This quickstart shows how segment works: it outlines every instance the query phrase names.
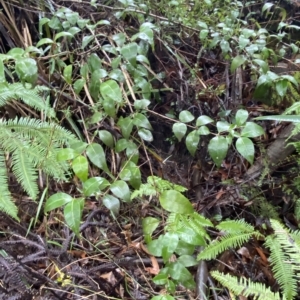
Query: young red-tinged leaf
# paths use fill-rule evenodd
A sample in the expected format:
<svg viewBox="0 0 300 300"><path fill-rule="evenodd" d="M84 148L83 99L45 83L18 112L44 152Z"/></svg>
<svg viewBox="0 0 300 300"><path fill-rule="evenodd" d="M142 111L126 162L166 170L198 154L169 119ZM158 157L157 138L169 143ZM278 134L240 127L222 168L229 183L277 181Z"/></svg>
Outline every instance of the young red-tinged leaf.
<svg viewBox="0 0 300 300"><path fill-rule="evenodd" d="M187 126L185 124L181 123L174 123L172 129L174 134L178 140L180 142L185 135L187 131Z"/></svg>
<svg viewBox="0 0 300 300"><path fill-rule="evenodd" d="M227 154L228 150L228 143L225 137L221 136L216 136L210 140L208 147L208 151L215 164L218 166L216 167L220 167Z"/></svg>
<svg viewBox="0 0 300 300"><path fill-rule="evenodd" d="M160 203L163 208L169 212L172 212L184 214L193 213L194 209L192 205L188 199L180 193L174 190L167 190L162 193L159 198Z"/></svg>
<svg viewBox="0 0 300 300"><path fill-rule="evenodd" d="M73 200L73 197L65 193L59 192L61 193L57 193L49 197L46 202L45 205L44 211L47 212L63 206Z"/></svg>
<svg viewBox="0 0 300 300"><path fill-rule="evenodd" d="M78 156L72 161L72 168L76 176L83 182L87 180L88 176L88 162L86 158L82 155Z"/></svg>
<svg viewBox="0 0 300 300"><path fill-rule="evenodd" d="M255 152L253 143L249 138L245 137L241 137L237 139L236 144L236 148L239 153L251 164L253 164L254 156L254 152Z"/></svg>

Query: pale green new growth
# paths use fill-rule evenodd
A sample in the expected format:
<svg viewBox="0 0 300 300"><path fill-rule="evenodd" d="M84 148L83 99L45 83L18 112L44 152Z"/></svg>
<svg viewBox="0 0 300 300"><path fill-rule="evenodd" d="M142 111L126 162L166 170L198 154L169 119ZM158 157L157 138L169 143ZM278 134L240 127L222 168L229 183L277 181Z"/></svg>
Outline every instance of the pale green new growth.
<svg viewBox="0 0 300 300"><path fill-rule="evenodd" d="M242 295L246 297L252 296L255 300L280 300L280 293L274 293L268 288L264 284L252 282L250 279L246 279L242 277L238 279L239 278L226 274L226 275L217 271L211 272L212 277L218 281L225 287L232 291L236 295Z"/></svg>

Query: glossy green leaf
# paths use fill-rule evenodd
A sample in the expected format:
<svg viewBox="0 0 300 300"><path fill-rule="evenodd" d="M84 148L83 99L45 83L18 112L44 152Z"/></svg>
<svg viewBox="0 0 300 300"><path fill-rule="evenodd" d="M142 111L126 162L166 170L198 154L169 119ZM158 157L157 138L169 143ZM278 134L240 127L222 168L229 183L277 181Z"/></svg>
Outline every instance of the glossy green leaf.
<svg viewBox="0 0 300 300"><path fill-rule="evenodd" d="M40 40L39 41L36 46L37 47L39 47L45 44L51 44L55 42L51 39L49 38L44 38Z"/></svg>
<svg viewBox="0 0 300 300"><path fill-rule="evenodd" d="M199 117L198 117L196 121L196 126L200 126L210 124L208 123L212 123L215 121L209 117L207 116L203 115Z"/></svg>
<svg viewBox="0 0 300 300"><path fill-rule="evenodd" d="M124 201L125 202L129 202L130 200L130 196L131 194L128 186L126 182L122 180L118 180L111 184L110 189L113 194L117 197Z"/></svg>
<svg viewBox="0 0 300 300"><path fill-rule="evenodd" d="M177 230L177 234L179 235L180 240L181 240L189 244L197 246L205 246L206 244L204 237L200 234L200 232L194 230L190 227L184 226L186 227L182 227Z"/></svg>
<svg viewBox="0 0 300 300"><path fill-rule="evenodd" d="M65 206L64 211L64 217L67 224L78 237L79 234L80 222L81 222L83 207L84 201L83 197L79 199L74 199Z"/></svg>
<svg viewBox="0 0 300 300"><path fill-rule="evenodd" d="M21 81L29 82L29 83L33 84L35 83L38 76L37 74L38 70L37 65L35 60L31 58L21 58L23 59L18 59L15 63L15 70L17 74Z"/></svg>
<svg viewBox="0 0 300 300"><path fill-rule="evenodd" d="M92 177L83 182L82 187L83 185L83 192L85 196L92 196L96 194L110 186L110 184L108 180L102 177Z"/></svg>
<svg viewBox="0 0 300 300"><path fill-rule="evenodd" d="M197 134L202 135L209 135L210 133L210 131L207 126L202 126L197 130Z"/></svg>
<svg viewBox="0 0 300 300"><path fill-rule="evenodd" d="M119 47L122 47L124 44L126 40L126 37L124 33L122 32L115 34L112 36L112 38L116 43Z"/></svg>
<svg viewBox="0 0 300 300"><path fill-rule="evenodd" d="M228 150L228 144L226 138L222 136L216 136L211 139L208 146L208 151L215 164L218 166L216 167L220 167L227 154Z"/></svg>
<svg viewBox="0 0 300 300"><path fill-rule="evenodd" d="M134 41L133 43L129 43L124 45L121 49L120 52L126 60L128 60L131 65L135 67L136 65L136 59L138 52L138 48L136 43Z"/></svg>
<svg viewBox="0 0 300 300"><path fill-rule="evenodd" d="M107 76L107 71L104 69L102 69L102 62L98 55L95 53L93 53L89 55L87 61L89 68L90 72L93 73L94 71L101 70L101 74L100 78L105 78L103 77Z"/></svg>
<svg viewBox="0 0 300 300"><path fill-rule="evenodd" d="M227 131L230 129L231 124L225 121L218 121L216 125L217 127L217 129L219 133Z"/></svg>
<svg viewBox="0 0 300 300"><path fill-rule="evenodd" d="M261 136L262 135L265 133L263 128L259 125L253 122L247 122L241 133L241 136L244 137L252 137L252 138Z"/></svg>
<svg viewBox="0 0 300 300"><path fill-rule="evenodd" d="M255 151L253 143L249 138L245 137L241 137L237 139L236 144L236 148L239 153L251 164L253 164L254 157L254 153Z"/></svg>
<svg viewBox="0 0 300 300"><path fill-rule="evenodd" d="M220 41L220 46L223 53L224 54L225 54L231 51L231 49L228 41L223 39L223 40Z"/></svg>
<svg viewBox="0 0 300 300"><path fill-rule="evenodd" d="M191 155L194 156L198 146L200 139L199 135L196 130L194 130L187 135L185 143L186 143L186 146Z"/></svg>
<svg viewBox="0 0 300 300"><path fill-rule="evenodd" d="M179 262L186 267L189 267L194 266L199 264L199 263L195 258L194 256L190 255L183 255L178 258L178 260Z"/></svg>
<svg viewBox="0 0 300 300"><path fill-rule="evenodd" d="M286 75L282 75L279 77L285 80L287 80L293 84L297 87L299 86L299 84L295 77L291 75L288 75L284 74Z"/></svg>
<svg viewBox="0 0 300 300"><path fill-rule="evenodd" d="M187 123L193 121L195 117L188 111L186 110L182 111L181 111L179 115L179 120L184 123Z"/></svg>
<svg viewBox="0 0 300 300"><path fill-rule="evenodd" d="M133 119L133 123L138 127L147 128L145 129L152 130L152 127L147 117L144 115L140 113L136 113Z"/></svg>
<svg viewBox="0 0 300 300"><path fill-rule="evenodd" d="M162 256L163 240L164 236L163 235L159 235L158 239L152 241L148 243L147 248L150 253L155 256L161 257Z"/></svg>
<svg viewBox="0 0 300 300"><path fill-rule="evenodd" d="M57 33L54 38L54 41L57 41L59 38L64 37L73 37L73 35L69 32L64 31Z"/></svg>
<svg viewBox="0 0 300 300"><path fill-rule="evenodd" d="M61 162L62 161L72 160L73 159L80 154L79 152L71 148L64 148L59 150L56 157L57 161Z"/></svg>
<svg viewBox="0 0 300 300"><path fill-rule="evenodd" d="M79 94L84 86L86 82L83 78L79 78L81 79L78 79L74 82L73 87L76 94L79 95Z"/></svg>
<svg viewBox="0 0 300 300"><path fill-rule="evenodd" d="M111 211L114 215L118 215L120 210L120 200L117 198L111 195L105 195L102 201L104 206Z"/></svg>
<svg viewBox="0 0 300 300"><path fill-rule="evenodd" d="M150 130L143 128L142 128L138 130L138 133L139 137L145 141L149 142L153 141L153 136Z"/></svg>
<svg viewBox="0 0 300 300"><path fill-rule="evenodd" d="M53 195L48 198L45 204L44 211L47 212L63 206L73 200L73 197L65 193L60 192Z"/></svg>
<svg viewBox="0 0 300 300"><path fill-rule="evenodd" d="M91 41L94 40L95 37L92 35L84 35L82 41L82 47L81 45L82 49L83 49L90 44Z"/></svg>
<svg viewBox="0 0 300 300"><path fill-rule="evenodd" d="M121 129L122 134L125 139L128 139L130 137L133 127L134 124L132 118L130 117L124 117L126 118L120 117L117 124ZM125 149L125 148L121 150L121 151Z"/></svg>
<svg viewBox="0 0 300 300"><path fill-rule="evenodd" d="M172 255L175 251L177 247L179 239L177 234L176 233L172 233L168 232L164 235L163 242L162 255L164 262L168 262L168 261Z"/></svg>
<svg viewBox="0 0 300 300"><path fill-rule="evenodd" d="M100 89L99 91L101 77L100 70L95 70L91 75L89 82L89 90L90 94L95 101L98 101L100 93Z"/></svg>
<svg viewBox="0 0 300 300"><path fill-rule="evenodd" d="M177 253L175 254L182 255L191 255L193 254L195 250L195 246L187 243L185 241L179 240L179 242L175 252Z"/></svg>
<svg viewBox="0 0 300 300"><path fill-rule="evenodd" d="M98 132L100 140L107 146L110 148L113 148L114 146L114 139L112 135L109 131L105 130L101 130Z"/></svg>
<svg viewBox="0 0 300 300"><path fill-rule="evenodd" d="M127 162L126 162L119 175L121 179L125 181L129 181L130 185L135 189L139 189L139 188L141 184L141 174L140 169L134 162L130 161L129 161Z"/></svg>
<svg viewBox="0 0 300 300"><path fill-rule="evenodd" d="M180 193L174 190L167 190L162 193L159 198L160 203L163 208L169 212L172 212L184 214L193 213L194 211L193 207L188 199Z"/></svg>
<svg viewBox="0 0 300 300"><path fill-rule="evenodd" d="M126 139L119 139L116 144L115 149L116 152L118 153L125 150L128 146L129 145L129 141Z"/></svg>
<svg viewBox="0 0 300 300"><path fill-rule="evenodd" d="M120 87L117 83L117 82L111 79L108 80L100 84L100 92L102 97L106 100L108 100L121 104L123 100L122 93Z"/></svg>
<svg viewBox="0 0 300 300"><path fill-rule="evenodd" d="M246 57L238 55L239 56L234 57L231 63L231 65L230 70L232 74L238 67L239 67L245 63L246 59Z"/></svg>
<svg viewBox="0 0 300 300"><path fill-rule="evenodd" d="M68 84L72 84L72 73L73 67L71 64L69 65L64 68L63 75L65 80Z"/></svg>
<svg viewBox="0 0 300 300"><path fill-rule="evenodd" d="M75 151L79 154L83 152L87 148L88 144L82 141L79 141L78 139L78 141L70 143L69 147ZM73 158L76 156L72 157Z"/></svg>
<svg viewBox="0 0 300 300"><path fill-rule="evenodd" d="M151 102L149 100L145 99L140 99L142 100L135 100L134 103L134 108L137 110L147 109L149 105Z"/></svg>
<svg viewBox="0 0 300 300"><path fill-rule="evenodd" d="M275 83L275 87L277 92L280 97L284 97L286 94L288 86L289 83L287 79L282 79L284 80L280 80Z"/></svg>
<svg viewBox="0 0 300 300"><path fill-rule="evenodd" d="M86 157L82 155L78 155L72 162L72 168L76 176L83 182L87 180L88 176L88 162Z"/></svg>
<svg viewBox="0 0 300 300"><path fill-rule="evenodd" d="M142 222L143 234L149 236L151 236L154 231L155 231L158 226L160 222L157 218L151 217L145 217L147 218L143 218Z"/></svg>
<svg viewBox="0 0 300 300"><path fill-rule="evenodd" d="M117 111L116 110L115 102L109 99L104 99L104 101L102 103L105 113L109 116L113 118L117 117L116 116Z"/></svg>
<svg viewBox="0 0 300 300"><path fill-rule="evenodd" d="M187 126L183 123L174 123L172 129L174 134L178 140L180 142L185 135L187 131Z"/></svg>
<svg viewBox="0 0 300 300"><path fill-rule="evenodd" d="M247 111L242 109L239 109L236 113L235 117L235 121L238 126L239 126L243 125L246 121L248 117L248 115L249 115Z"/></svg>
<svg viewBox="0 0 300 300"><path fill-rule="evenodd" d="M70 12L66 12L65 15L66 19L68 20L71 25L75 25L79 19L79 14L77 12L69 11Z"/></svg>
<svg viewBox="0 0 300 300"><path fill-rule="evenodd" d="M159 273L158 275L153 278L152 279L153 283L154 283L158 285L163 285L167 283L168 279L168 274ZM158 298L156 299L163 299L160 297ZM151 300L154 299L153 297Z"/></svg>
<svg viewBox="0 0 300 300"><path fill-rule="evenodd" d="M96 166L107 173L110 174L110 172L107 166L106 158L105 153L101 145L94 143L93 143L89 145L86 150L86 153L91 162Z"/></svg>

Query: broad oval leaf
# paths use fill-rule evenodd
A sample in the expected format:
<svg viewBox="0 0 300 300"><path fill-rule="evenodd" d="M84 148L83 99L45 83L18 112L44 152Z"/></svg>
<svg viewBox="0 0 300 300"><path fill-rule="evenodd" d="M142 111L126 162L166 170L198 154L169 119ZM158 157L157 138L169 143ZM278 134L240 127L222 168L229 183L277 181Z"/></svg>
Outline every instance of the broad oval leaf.
<svg viewBox="0 0 300 300"><path fill-rule="evenodd" d="M221 136L216 136L210 140L208 147L208 151L215 164L218 166L216 167L220 167L223 161L227 154L228 150L228 144L226 138Z"/></svg>
<svg viewBox="0 0 300 300"><path fill-rule="evenodd" d="M247 122L241 133L241 136L244 137L252 137L252 138L260 136L264 134L265 133L263 128L259 125L253 122Z"/></svg>
<svg viewBox="0 0 300 300"><path fill-rule="evenodd" d="M239 56L234 57L234 59L232 61L230 69L231 73L233 73L236 69L242 65L243 65L246 60L246 57L242 56L239 55Z"/></svg>
<svg viewBox="0 0 300 300"><path fill-rule="evenodd" d="M160 203L163 208L168 211L171 212L179 213L184 214L193 213L194 211L193 207L188 199L180 193L174 190L167 190L162 193L159 198Z"/></svg>
<svg viewBox="0 0 300 300"><path fill-rule="evenodd" d="M122 180L117 180L119 181L115 181L110 187L111 192L116 196L121 199L125 202L129 202L130 200L130 191L128 186L126 182Z"/></svg>
<svg viewBox="0 0 300 300"><path fill-rule="evenodd" d="M105 130L100 130L99 133L100 140L107 146L111 148L115 147L114 146L114 139L112 135L109 131Z"/></svg>
<svg viewBox="0 0 300 300"><path fill-rule="evenodd" d="M147 128L145 129L152 130L152 127L147 117L144 115L140 113L136 113L133 119L134 126L135 124L138 127Z"/></svg>
<svg viewBox="0 0 300 300"><path fill-rule="evenodd" d="M152 234L158 226L160 222L157 218L149 217L147 217L142 220L142 222L143 234L151 236Z"/></svg>
<svg viewBox="0 0 300 300"><path fill-rule="evenodd" d="M83 209L84 199L82 198L78 198L80 199L74 199L65 206L64 211L64 217L67 224L77 236L79 235L79 231L82 214Z"/></svg>
<svg viewBox="0 0 300 300"><path fill-rule="evenodd" d="M184 123L187 123L193 121L195 117L188 111L186 110L182 111L181 111L179 115L179 120Z"/></svg>
<svg viewBox="0 0 300 300"><path fill-rule="evenodd" d="M153 136L150 130L143 128L142 128L138 130L138 134L140 137L141 138L146 141L149 142L153 141Z"/></svg>
<svg viewBox="0 0 300 300"><path fill-rule="evenodd" d="M284 79L280 80L275 83L275 87L277 92L280 97L284 97L286 94L288 86L288 82L289 83L287 79Z"/></svg>
<svg viewBox="0 0 300 300"><path fill-rule="evenodd" d="M65 193L59 192L61 193L57 193L49 197L46 202L45 205L44 211L47 212L63 206L73 200L73 197Z"/></svg>
<svg viewBox="0 0 300 300"><path fill-rule="evenodd" d="M226 121L218 121L216 125L217 127L218 132L220 133L226 131L228 131L230 128L231 124Z"/></svg>
<svg viewBox="0 0 300 300"><path fill-rule="evenodd" d="M183 123L174 123L172 129L174 134L178 140L180 142L185 135L187 131L187 126Z"/></svg>
<svg viewBox="0 0 300 300"><path fill-rule="evenodd" d="M106 157L103 149L101 145L94 143L93 143L89 145L86 150L86 153L91 162L96 166L107 173L111 174L107 166Z"/></svg>
<svg viewBox="0 0 300 300"><path fill-rule="evenodd" d="M103 98L107 100L113 101L117 103L121 104L123 100L122 93L120 88L116 81L115 81L111 79L100 84L100 92Z"/></svg>
<svg viewBox="0 0 300 300"><path fill-rule="evenodd" d="M122 134L125 139L128 139L130 137L132 130L134 123L133 125L133 121L131 117L124 117L126 118L120 117L118 121L117 125L120 126Z"/></svg>
<svg viewBox="0 0 300 300"><path fill-rule="evenodd" d="M88 176L88 163L87 158L82 155L80 155L75 158L72 163L72 168L76 176L83 182L87 180Z"/></svg>
<svg viewBox="0 0 300 300"><path fill-rule="evenodd" d="M119 213L120 207L120 203L119 199L111 195L106 195L103 199L102 201L104 206L111 211L114 215L118 215Z"/></svg>
<svg viewBox="0 0 300 300"><path fill-rule="evenodd" d="M239 126L243 125L246 121L248 117L248 115L249 115L247 111L242 109L239 109L236 113L235 118L236 124Z"/></svg>
<svg viewBox="0 0 300 300"><path fill-rule="evenodd" d="M106 179L102 177L93 177L88 179L84 182L83 183L83 192L86 197L92 196L109 186L110 186L110 184L107 179Z"/></svg>
<svg viewBox="0 0 300 300"><path fill-rule="evenodd" d="M198 146L200 139L199 135L196 130L194 130L187 135L186 140L185 142L188 150L191 154L193 156L194 156Z"/></svg>
<svg viewBox="0 0 300 300"><path fill-rule="evenodd" d="M197 131L198 134L201 135L206 135L210 134L210 131L207 126L201 126Z"/></svg>
<svg viewBox="0 0 300 300"><path fill-rule="evenodd" d="M62 162L60 161L65 161L74 159L75 157L79 155L79 152L71 148L64 148L59 150L56 157L57 161Z"/></svg>
<svg viewBox="0 0 300 300"><path fill-rule="evenodd" d="M200 126L209 124L210 123L214 122L213 119L210 118L210 117L203 115L199 117L198 117L196 122L196 126Z"/></svg>
<svg viewBox="0 0 300 300"><path fill-rule="evenodd" d="M253 164L254 157L254 153L255 151L253 143L249 138L245 137L241 137L237 139L236 144L236 148L239 153L251 164Z"/></svg>

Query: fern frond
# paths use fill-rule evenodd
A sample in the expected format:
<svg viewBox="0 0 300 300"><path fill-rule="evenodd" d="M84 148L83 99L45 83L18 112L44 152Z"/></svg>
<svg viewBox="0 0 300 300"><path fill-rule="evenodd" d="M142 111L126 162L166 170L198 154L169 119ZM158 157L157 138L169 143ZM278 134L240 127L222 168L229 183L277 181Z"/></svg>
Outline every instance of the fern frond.
<svg viewBox="0 0 300 300"><path fill-rule="evenodd" d="M13 164L12 170L17 180L21 185L23 188L32 199L36 199L38 194L38 190L37 179L38 178L37 171L35 170L31 160L28 157L26 152L21 149L16 150L12 155L12 166Z"/></svg>
<svg viewBox="0 0 300 300"><path fill-rule="evenodd" d="M278 282L287 300L291 300L297 293L297 281L295 278L293 270L291 261L289 261L289 258L281 247L281 243L275 238L271 236L266 237L265 245L270 249L271 253L270 256L272 269L274 273L274 276Z"/></svg>
<svg viewBox="0 0 300 300"><path fill-rule="evenodd" d="M210 244L198 255L197 259L200 260L209 260L215 258L219 254L227 249L239 247L246 242L253 236L259 237L260 233L259 233L255 231L251 232L245 233L242 232L230 233L224 236L219 240L215 240Z"/></svg>
<svg viewBox="0 0 300 300"><path fill-rule="evenodd" d="M233 220L223 221L215 227L221 231L225 231L227 233L250 233L254 232L254 227L249 224L242 219L240 220Z"/></svg>
<svg viewBox="0 0 300 300"><path fill-rule="evenodd" d="M18 211L17 207L16 206L12 200L11 194L8 188L7 167L4 159L5 157L4 153L0 149L0 211L1 211L12 217L17 220L19 220L17 215Z"/></svg>
<svg viewBox="0 0 300 300"><path fill-rule="evenodd" d="M214 278L236 295L239 296L249 297L250 296L257 300L280 300L280 293L274 293L268 288L264 284L252 282L250 279L240 278L235 277L228 274L224 274L214 270L211 274L213 278Z"/></svg>
<svg viewBox="0 0 300 300"><path fill-rule="evenodd" d="M21 83L15 83L11 84L5 83L0 83L0 106L6 105L9 101L21 99L24 103L33 108L39 111L43 111L50 117L55 117L55 111L47 104L42 96L42 92L49 91L48 87L38 86L32 88L28 88Z"/></svg>

